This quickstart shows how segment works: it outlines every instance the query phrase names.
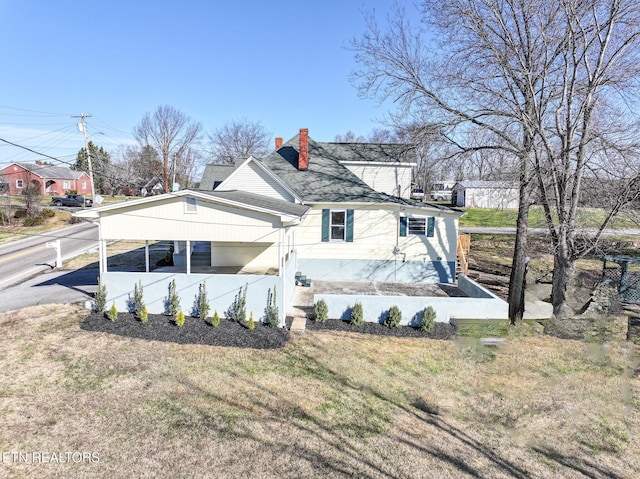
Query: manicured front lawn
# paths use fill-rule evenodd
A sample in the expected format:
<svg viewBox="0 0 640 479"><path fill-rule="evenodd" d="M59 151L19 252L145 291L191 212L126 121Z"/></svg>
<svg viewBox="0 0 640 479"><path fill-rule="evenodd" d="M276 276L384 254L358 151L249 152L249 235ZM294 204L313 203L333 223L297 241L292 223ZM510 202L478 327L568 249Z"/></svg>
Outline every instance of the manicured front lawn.
<svg viewBox="0 0 640 479"><path fill-rule="evenodd" d="M36 463L2 462L2 476L34 478L75 477L118 478L141 477L556 477L638 477L640 473L640 381L638 377L638 349L620 338L604 345L544 337L511 337L497 349L485 348L469 337L451 341L374 336L348 332L310 331L279 349L253 349L159 342L81 329L87 311L75 306L41 306L0 315L3 336L0 345L0 435L3 451L97 452L98 462Z"/></svg>

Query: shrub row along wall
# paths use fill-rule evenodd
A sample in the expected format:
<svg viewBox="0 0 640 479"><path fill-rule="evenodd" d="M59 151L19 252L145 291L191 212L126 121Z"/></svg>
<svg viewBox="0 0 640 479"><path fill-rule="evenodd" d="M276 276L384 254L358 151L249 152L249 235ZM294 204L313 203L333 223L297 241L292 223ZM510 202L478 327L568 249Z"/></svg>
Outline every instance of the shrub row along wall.
<svg viewBox="0 0 640 479"><path fill-rule="evenodd" d="M465 276L460 274L458 287L470 297L397 296L350 295L332 294L317 294L313 296L316 304L321 298L328 304L328 318L349 320L351 315L351 309L356 302L363 304L364 320L368 322L383 322L392 306L396 305L402 311L402 320L401 325L420 326L424 309L428 306L432 306L436 312L436 322L449 322L451 318L464 319L508 319L508 304Z"/></svg>
<svg viewBox="0 0 640 479"><path fill-rule="evenodd" d="M284 325L284 316L286 309L283 299L283 278L279 276L267 275L179 274L173 273L153 273L147 274L120 272L107 272L102 274L102 282L107 288L107 309L114 301L118 311L128 311L128 301L133 298L133 290L139 279L143 282L143 299L150 314L165 314L165 301L168 296L170 281L175 280L182 310L186 315L190 314L201 283L206 282L211 316L217 310L220 316L224 317L239 291L247 286L246 304L247 318L253 311L255 320L263 320L270 290L277 288L279 310L281 325Z"/></svg>

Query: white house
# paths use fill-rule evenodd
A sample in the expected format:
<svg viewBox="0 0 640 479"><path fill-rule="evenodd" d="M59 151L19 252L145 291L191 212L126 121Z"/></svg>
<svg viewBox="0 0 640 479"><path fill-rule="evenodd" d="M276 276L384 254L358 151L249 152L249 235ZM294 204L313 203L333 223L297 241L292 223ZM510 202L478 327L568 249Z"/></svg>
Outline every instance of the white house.
<svg viewBox="0 0 640 479"><path fill-rule="evenodd" d="M457 182L453 188L452 203L458 207L477 208L518 209L519 191L518 186L511 182L501 181L487 181L474 180Z"/></svg>
<svg viewBox="0 0 640 479"><path fill-rule="evenodd" d="M430 205L408 199L411 181L406 175L412 162L408 160L411 149L404 145L370 145L314 142L304 128L300 133L261 160L248 158L218 180L210 182L211 191L181 191L97 208L77 213L81 217L98 221L100 225L100 262L101 282L107 286L108 302L115 301L120 311L125 308L137 281L142 281L149 312L162 312L169 282L175 280L184 305L190 305L201 283L206 282L208 291L213 291L212 310L226 311L241 287L247 287L247 308L259 317L263 314L269 294L276 292L281 316L286 312L298 272L313 280L371 280L405 282L455 282L458 219L462 212L444 206ZM108 244L120 240L145 241L145 265L142 271L133 272L110 268L108 262ZM162 244L174 261L171 265L152 265L149 249ZM384 190L395 184L399 195L373 189L372 184Z"/></svg>

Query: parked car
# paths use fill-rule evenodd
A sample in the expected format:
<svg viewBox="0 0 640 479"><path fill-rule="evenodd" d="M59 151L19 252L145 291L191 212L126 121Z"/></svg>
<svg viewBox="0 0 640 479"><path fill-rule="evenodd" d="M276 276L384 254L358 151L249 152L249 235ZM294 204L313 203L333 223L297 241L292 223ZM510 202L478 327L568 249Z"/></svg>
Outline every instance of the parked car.
<svg viewBox="0 0 640 479"><path fill-rule="evenodd" d="M62 197L53 197L51 203L56 206L60 206L77 207L87 206L91 207L93 202L90 198L86 198L82 195L74 194L69 194Z"/></svg>
<svg viewBox="0 0 640 479"><path fill-rule="evenodd" d="M421 189L413 189L411 192L411 199L417 200L421 200L424 199L424 191Z"/></svg>
<svg viewBox="0 0 640 479"><path fill-rule="evenodd" d="M456 182L450 181L444 181L442 182L437 182L432 184L432 189L430 193L430 199L437 201L445 201L450 202L452 198L452 189Z"/></svg>

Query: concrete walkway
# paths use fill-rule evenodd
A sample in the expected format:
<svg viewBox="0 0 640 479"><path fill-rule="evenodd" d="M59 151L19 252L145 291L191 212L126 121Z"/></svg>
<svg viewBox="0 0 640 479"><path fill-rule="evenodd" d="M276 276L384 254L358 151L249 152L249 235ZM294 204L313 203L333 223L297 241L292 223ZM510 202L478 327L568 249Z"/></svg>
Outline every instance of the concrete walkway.
<svg viewBox="0 0 640 479"><path fill-rule="evenodd" d="M295 287L292 299L292 305L287 312L287 317L293 317L290 332L296 334L304 334L306 329L306 321L308 318L310 313L313 309L314 303L313 304L314 298L313 287L294 286Z"/></svg>

